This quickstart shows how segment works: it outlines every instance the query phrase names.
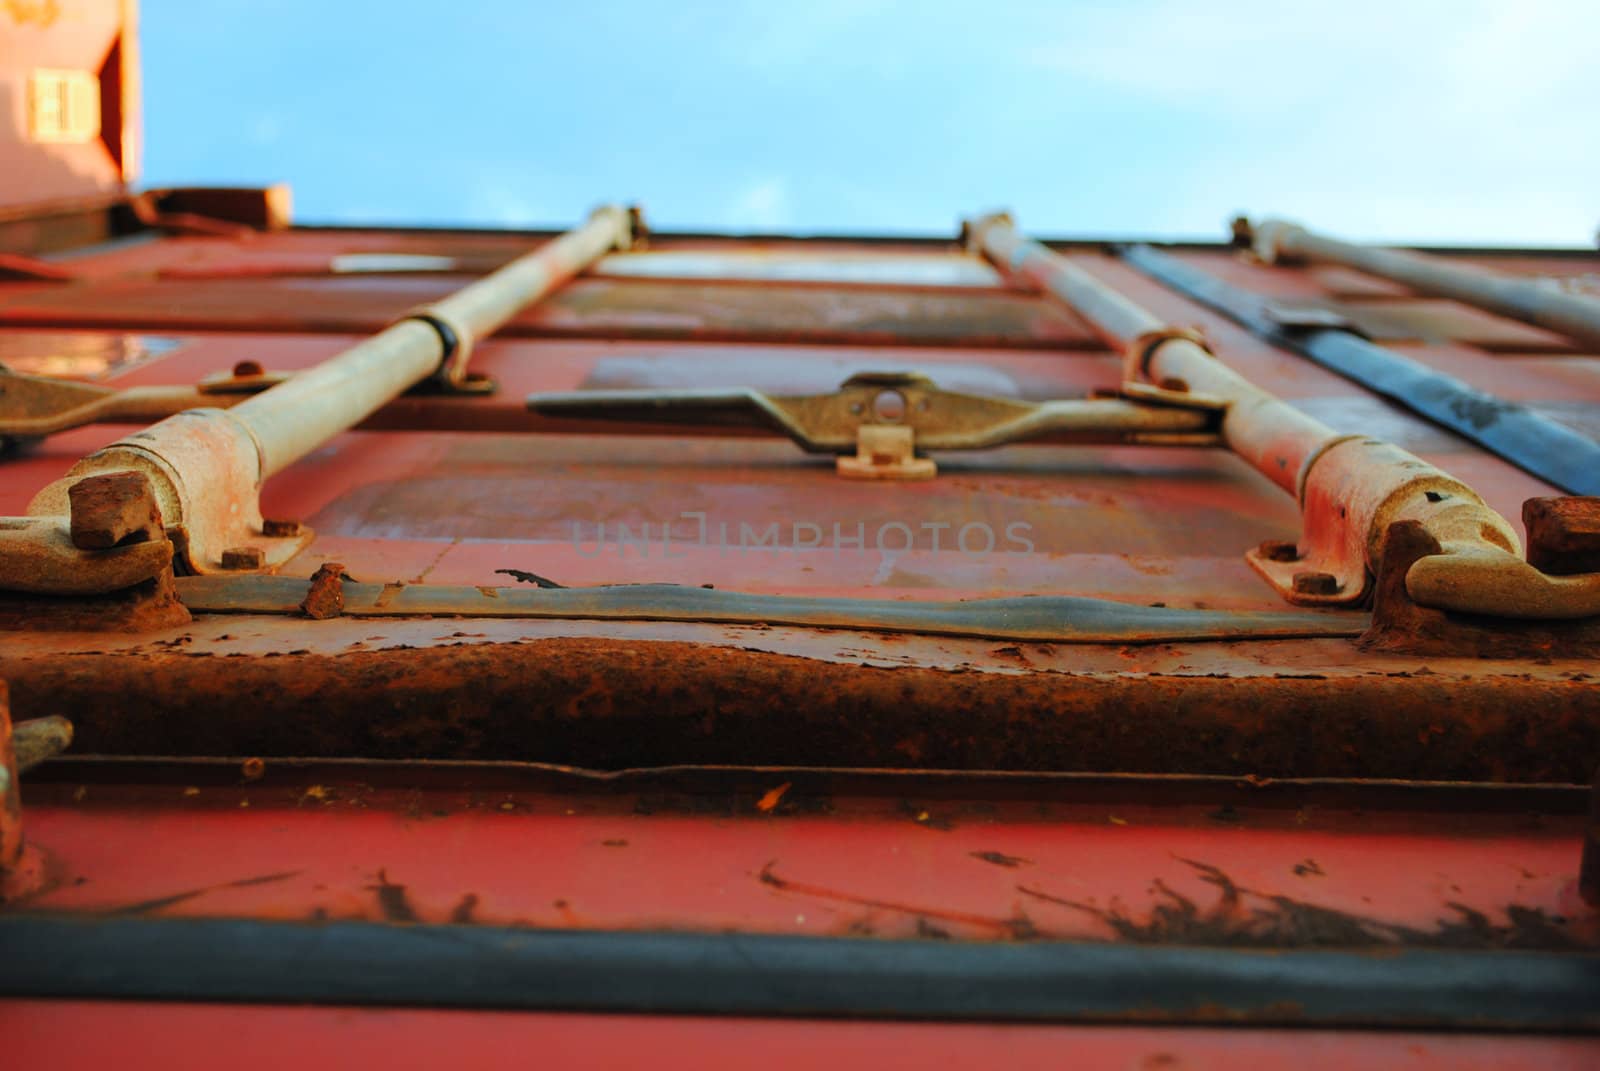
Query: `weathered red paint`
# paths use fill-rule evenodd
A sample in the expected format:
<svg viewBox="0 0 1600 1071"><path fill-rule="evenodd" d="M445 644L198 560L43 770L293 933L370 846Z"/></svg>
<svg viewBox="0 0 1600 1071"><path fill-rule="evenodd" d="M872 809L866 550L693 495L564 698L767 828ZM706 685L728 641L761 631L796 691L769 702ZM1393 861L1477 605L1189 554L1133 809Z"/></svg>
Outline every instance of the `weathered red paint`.
<svg viewBox="0 0 1600 1071"><path fill-rule="evenodd" d="M1334 1031L1024 1025L873 1023L617 1015L540 1014L324 1007L280 1007L114 1002L0 1000L0 1019L18 1061L61 1068L139 1067L141 1059L169 1071L212 1068L221 1054L239 1071L309 1064L423 1069L467 1064L487 1068L525 1068L530 1061L569 1066L623 1066L638 1062L642 1052L662 1071L746 1071L754 1061L771 1071L829 1066L948 1068L1000 1065L1014 1071L1057 1070L1065 1061L1080 1066L1164 1069L1292 1068L1307 1071L1433 1067L1475 1071L1514 1067L1583 1071L1600 1059L1600 1042L1585 1038Z"/></svg>
<svg viewBox="0 0 1600 1071"><path fill-rule="evenodd" d="M30 910L144 915L354 919L617 929L653 928L896 938L1116 940L1251 947L1590 947L1600 944L1600 922L1578 900L1576 877L1587 795L1579 789L1511 790L1339 786L1174 778L932 777L794 769L634 771L608 777L512 764L445 766L284 762L108 767L82 763L49 768L26 789L30 835L48 850L53 887L25 902ZM766 810L763 799L783 783L791 786ZM150 845L160 844L162 867L148 866Z"/></svg>
<svg viewBox="0 0 1600 1071"><path fill-rule="evenodd" d="M1464 624L1407 603L1378 575L1376 625L1362 637L1221 642L1044 644L852 630L681 622L351 617L340 613L341 574L365 584L505 585L519 573L571 586L659 581L765 594L937 600L1054 593L1225 611L1286 609L1242 557L1251 547L1300 539L1298 503L1223 450L1032 446L939 457L939 478L916 486L851 484L789 446L703 430L666 436L530 416L525 394L591 388L751 387L774 393L824 393L858 371L924 372L946 389L1039 401L1118 386L1123 362L1077 316L939 240L765 240L655 235L649 251L612 257L475 349L471 367L499 383L497 395L408 394L291 466L262 489L264 516L316 535L281 572L307 585L291 614L188 614L170 581L101 601L0 600L0 667L19 719L62 713L77 722L79 754L236 756L223 763L56 762L29 776L24 827L48 888L21 906L40 911L718 931L982 940L1080 939L1273 946L1595 948L1600 934L1577 884L1586 784L1600 758L1600 694L1589 640L1569 629ZM33 257L141 227L149 240L78 251L55 280L0 279L0 358L120 386L189 386L248 361L271 373L302 370L553 237L542 233L287 229L282 192L161 191L138 204L120 199L101 162L90 197L24 215L0 208L0 253ZM819 1023L64 1002L0 1002L9 1054L105 1064L104 1039L150 1030L166 1063L300 1059L316 1047L354 1063L381 1031L421 1061L574 1052L602 1061L790 1062L973 1059L1022 1066L1074 1056L1147 1064L1593 1063L1587 1040L1277 1032ZM1261 267L1219 245L1176 253L1264 294L1331 307L1400 350L1477 386L1594 430L1600 365L1562 337L1339 269ZM1306 361L1281 353L1083 243L1054 244L1059 254L1173 325L1197 325L1228 367L1332 427L1387 439L1458 477L1507 518L1554 489ZM0 514L22 514L36 491L130 429L99 425L61 434L0 461ZM1593 257L1511 251L1448 254L1506 272L1578 277ZM440 760L545 760L601 767L742 764L745 770L584 776ZM1185 775L1072 778L819 773L838 766ZM961 526L1024 523L1033 546L972 555L950 542ZM699 514L710 526L784 533L771 549L685 544ZM800 553L794 522L868 532L865 543ZM118 542L146 523L109 499L91 542ZM620 524L655 526L652 552L592 546ZM1465 788L1374 784L1373 778L1547 783ZM895 522L914 533L907 547L886 555L869 534ZM292 755L398 760L365 765L291 764ZM1572 556L1538 516L1528 543ZM1300 458L1296 442L1263 441L1261 457ZM1272 785L1289 776L1346 778L1338 785Z"/></svg>

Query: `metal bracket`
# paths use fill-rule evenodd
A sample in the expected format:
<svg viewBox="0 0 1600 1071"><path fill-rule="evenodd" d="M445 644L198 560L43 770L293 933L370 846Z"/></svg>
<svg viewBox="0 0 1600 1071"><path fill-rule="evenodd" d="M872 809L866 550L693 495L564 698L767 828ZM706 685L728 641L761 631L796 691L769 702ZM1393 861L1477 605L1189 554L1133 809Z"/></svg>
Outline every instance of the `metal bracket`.
<svg viewBox="0 0 1600 1071"><path fill-rule="evenodd" d="M851 479L886 480L919 480L932 478L937 472L936 463L930 459L916 457L914 451L914 430L903 425L863 424L857 428L857 453L836 458L836 471L840 476Z"/></svg>
<svg viewBox="0 0 1600 1071"><path fill-rule="evenodd" d="M1166 343L1179 340L1191 343L1207 355L1213 352L1199 328L1165 326L1141 333L1130 339L1123 351L1123 382L1119 393L1124 397L1151 404L1218 412L1225 411L1228 403L1219 397L1191 391L1188 383L1170 378L1155 383L1149 380L1149 364L1156 351Z"/></svg>
<svg viewBox="0 0 1600 1071"><path fill-rule="evenodd" d="M92 423L151 423L186 410L204 407L226 407L288 379L288 373L267 373L252 362L243 362L231 372L209 376L194 387L147 386L120 389L102 385L12 372L0 364L0 440L23 441L45 437Z"/></svg>
<svg viewBox="0 0 1600 1071"><path fill-rule="evenodd" d="M1393 520L1404 518L1422 520L1446 542L1456 539L1489 545L1510 560L1521 557L1517 535L1468 485L1422 463L1391 444L1359 435L1333 437L1307 458L1298 479L1303 531L1299 544L1268 542L1247 553L1247 562L1289 602L1310 607L1360 604L1371 591L1377 563L1382 560L1382 542ZM1395 484L1373 481L1373 471L1407 471L1415 474ZM1351 516L1374 518L1370 526L1350 523Z"/></svg>
<svg viewBox="0 0 1600 1071"><path fill-rule="evenodd" d="M1288 333L1307 332L1325 330L1337 330L1349 333L1370 341L1370 334L1339 311L1331 308L1312 306L1289 306L1268 302L1261 305L1260 310L1263 316L1274 325Z"/></svg>
<svg viewBox="0 0 1600 1071"><path fill-rule="evenodd" d="M800 396L773 396L752 389L583 391L531 395L527 407L545 416L643 424L757 428L786 436L810 453L855 454L855 460L839 467L840 474L924 478L932 473L926 466L909 464L916 450L972 450L1037 439L1072 442L1153 445L1216 445L1220 401L1138 385L1116 396L1034 402L942 390L928 376L906 372L864 372L851 376L834 393Z"/></svg>

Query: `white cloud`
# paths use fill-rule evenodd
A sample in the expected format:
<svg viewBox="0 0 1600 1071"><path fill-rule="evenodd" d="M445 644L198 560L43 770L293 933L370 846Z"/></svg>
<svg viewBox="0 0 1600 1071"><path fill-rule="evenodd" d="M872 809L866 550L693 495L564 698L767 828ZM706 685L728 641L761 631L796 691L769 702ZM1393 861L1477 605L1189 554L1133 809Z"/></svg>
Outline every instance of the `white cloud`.
<svg viewBox="0 0 1600 1071"><path fill-rule="evenodd" d="M730 201L722 225L735 230L776 231L792 227L794 218L786 181L780 178L770 177L758 181L747 187Z"/></svg>
<svg viewBox="0 0 1600 1071"><path fill-rule="evenodd" d="M1205 122L1215 150L1159 162L1171 170L1171 200L1157 211L1166 218L1223 215L1236 209L1306 215L1306 222L1359 239L1588 242L1600 209L1600 140L1589 136L1600 79L1591 54L1600 26L1600 9L1587 0L1463 0L1399 4L1383 0L1353 0L1336 8L1249 0L1203 7L1172 0L1132 7L1062 9L1044 42L1021 48L1023 62L1072 83L1092 82L1139 104L1128 138L1157 148L1173 123Z"/></svg>

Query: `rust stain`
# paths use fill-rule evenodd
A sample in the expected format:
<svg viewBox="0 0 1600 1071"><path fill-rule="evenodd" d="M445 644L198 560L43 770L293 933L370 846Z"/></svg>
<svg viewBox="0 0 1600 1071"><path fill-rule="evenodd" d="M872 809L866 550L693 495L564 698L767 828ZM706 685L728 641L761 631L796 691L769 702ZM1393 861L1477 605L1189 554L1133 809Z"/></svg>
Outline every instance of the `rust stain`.
<svg viewBox="0 0 1600 1071"><path fill-rule="evenodd" d="M975 851L968 854L975 858L999 866L1009 868L1016 868L1023 865L1031 865L1031 860L1022 857L1009 855L996 851Z"/></svg>
<svg viewBox="0 0 1600 1071"><path fill-rule="evenodd" d="M910 800L901 802L901 811L917 824L932 829L943 831L949 831L955 828L954 823L949 818L929 809L924 808Z"/></svg>
<svg viewBox="0 0 1600 1071"><path fill-rule="evenodd" d="M366 886L367 890L375 892L379 908L385 920L391 922L418 922L418 915L410 903L407 893L407 885L389 882L385 869L379 869L377 877L377 884Z"/></svg>
<svg viewBox="0 0 1600 1071"><path fill-rule="evenodd" d="M28 653L27 643L0 644L0 677L10 682L13 708L20 719L73 708L78 745L86 753L365 757L535 759L606 768L678 764L915 766L931 768L1193 771L1274 777L1345 777L1576 783L1588 781L1600 756L1600 691L1583 683L1518 676L1397 678L1379 672L1327 680L1202 674L998 673L839 664L792 655L689 643L565 637L514 643L480 643L266 657L206 658L192 648L140 648L62 656ZM251 696L217 719L216 695ZM1448 686L1452 717L1441 724L1437 697ZM772 695L805 695L799 707L773 705Z"/></svg>
<svg viewBox="0 0 1600 1071"><path fill-rule="evenodd" d="M1439 919L1432 931L1324 907L1279 894L1255 891L1238 885L1218 866L1182 858L1203 881L1219 890L1215 903L1204 908L1157 878L1151 883L1160 898L1141 919L1122 911L1060 897L1019 884L1016 891L1034 899L1081 912L1103 921L1119 939L1135 943L1275 948L1304 947L1372 948L1383 947L1487 948L1573 950L1585 947L1567 930L1567 920L1524 905L1510 904L1505 909L1506 923L1494 924L1483 912L1455 902L1445 904L1456 916Z"/></svg>
<svg viewBox="0 0 1600 1071"><path fill-rule="evenodd" d="M137 902L109 910L108 915L138 915L152 913L177 904L191 900L212 892L232 888L242 888L288 880L299 875L301 871L284 871L224 882Z"/></svg>
<svg viewBox="0 0 1600 1071"><path fill-rule="evenodd" d="M791 782L786 782L766 792L756 804L757 809L764 813L770 813L776 808L785 794L791 787Z"/></svg>
<svg viewBox="0 0 1600 1071"><path fill-rule="evenodd" d="M456 924L469 924L475 921L473 915L479 901L477 895L472 893L466 893L451 912L450 921Z"/></svg>
<svg viewBox="0 0 1600 1071"><path fill-rule="evenodd" d="M760 882L782 891L916 916L919 920L919 930L926 919L937 919L985 930L1016 940L1028 939L1039 935L1031 920L1021 915L1011 918L1000 918L911 905L862 896L780 877L775 871L776 859L764 866L757 877Z"/></svg>

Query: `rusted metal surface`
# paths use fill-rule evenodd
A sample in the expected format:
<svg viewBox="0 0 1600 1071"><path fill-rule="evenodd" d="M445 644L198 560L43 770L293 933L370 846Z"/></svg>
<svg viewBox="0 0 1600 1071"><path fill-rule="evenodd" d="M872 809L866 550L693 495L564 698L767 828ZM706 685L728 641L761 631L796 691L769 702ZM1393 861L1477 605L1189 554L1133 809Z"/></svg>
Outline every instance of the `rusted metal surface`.
<svg viewBox="0 0 1600 1071"><path fill-rule="evenodd" d="M367 755L386 758L531 758L608 768L663 763L908 765L921 768L1200 771L1273 777L1322 776L1572 782L1587 779L1600 756L1600 703L1592 684L1592 657L1497 665L1468 656L1362 653L1340 639L1103 647L947 639L938 643L773 627L550 621L364 619L349 616L313 623L217 615L144 639L109 636L9 637L0 673L12 681L13 707L22 718L73 709L80 751L127 754ZM217 694L251 695L218 718Z"/></svg>
<svg viewBox="0 0 1600 1071"><path fill-rule="evenodd" d="M1528 558L1530 563L1546 573L1561 575L1600 572L1600 498L1590 497L1530 498L1523 506L1523 520L1528 532Z"/></svg>
<svg viewBox="0 0 1600 1071"><path fill-rule="evenodd" d="M299 608L304 615L315 620L323 620L341 615L345 609L343 565L338 563L323 563L313 575Z"/></svg>
<svg viewBox="0 0 1600 1071"><path fill-rule="evenodd" d="M142 473L130 471L108 473L83 479L70 488L71 522L70 534L73 545L82 550L105 550L124 543L138 543L165 539L165 530L150 480Z"/></svg>
<svg viewBox="0 0 1600 1071"><path fill-rule="evenodd" d="M1586 657L1600 650L1600 622L1592 618L1531 621L1454 614L1415 600L1411 589L1413 572L1418 563L1439 555L1442 549L1437 539L1417 522L1407 520L1392 525L1387 536L1375 586L1372 626L1359 642L1367 650L1382 649L1423 654L1466 655L1507 660L1542 659L1558 653L1568 657Z"/></svg>
<svg viewBox="0 0 1600 1071"><path fill-rule="evenodd" d="M260 926L347 926L360 943L441 925L485 942L719 933L1053 953L1038 942L1253 958L1304 982L1320 949L1397 978L1424 956L1508 957L1473 968L1508 986L1593 958L1600 916L1585 899L1586 784L1600 763L1599 620L1533 600L1534 618L1498 615L1534 586L1581 612L1595 571L1586 504L1357 384L1289 354L1137 272L1096 243L1027 244L991 221L972 230L994 264L947 241L653 235L649 249L576 251L556 234L289 228L285 189L100 194L0 219L0 248L30 257L0 283L0 362L85 383L0 381L34 424L0 463L0 513L25 515L43 486L63 526L47 547L29 520L0 531L20 581L0 602L0 666L28 740L73 715L80 750L112 756L183 755L196 761L51 760L26 784L34 894L5 924L45 919L129 948L143 922L213 922L254 942ZM1276 266L1192 243L1171 256L1263 296L1283 330L1365 329L1420 366L1588 434L1600 392L1600 362L1558 335L1340 268ZM1477 250L1442 257L1582 294L1593 258ZM183 454L74 475L79 459L161 446L86 419L143 421L200 405L232 416L172 418ZM1314 1023L1317 1009L1261 1006L1189 987L1143 1017ZM789 407L778 429L862 468L935 480L847 480L723 405ZM543 302L449 300L532 251ZM84 596L40 593L83 584L95 554L136 560L129 588ZM455 764L452 760L571 762L598 769L716 763L772 768L608 773ZM361 375L327 372L365 336L406 317L416 346L368 348ZM642 402L603 435L574 413L529 412L528 395L590 407ZM1496 1024L1504 993L1437 1019L1468 1030ZM1044 415L1072 418L1024 446L1003 444ZM837 765L1012 774L840 773ZM217 969L247 983L264 978L246 955ZM1313 1061L1302 1034L1261 1050ZM1494 561L1464 561L1461 542L1500 546ZM1232 1033L1230 1063L1268 1035ZM110 1007L50 1004L87 1022ZM215 1014L173 1004L185 1025ZM194 532L197 514L233 520Z"/></svg>

